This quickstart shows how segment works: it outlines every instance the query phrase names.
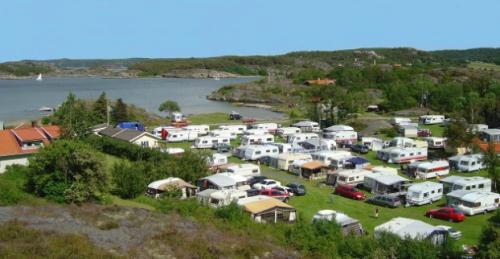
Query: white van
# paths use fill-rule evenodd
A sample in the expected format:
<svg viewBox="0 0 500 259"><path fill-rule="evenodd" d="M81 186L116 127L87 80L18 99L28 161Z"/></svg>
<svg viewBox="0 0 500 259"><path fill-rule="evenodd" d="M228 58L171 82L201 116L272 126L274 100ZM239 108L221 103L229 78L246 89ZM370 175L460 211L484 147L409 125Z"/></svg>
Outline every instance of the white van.
<svg viewBox="0 0 500 259"><path fill-rule="evenodd" d="M270 134L266 134L262 135L243 135L241 138L241 143L240 145L244 146L248 145L263 144L273 143L274 141L274 136Z"/></svg>
<svg viewBox="0 0 500 259"><path fill-rule="evenodd" d="M406 198L407 205L419 205L430 204L435 201L437 201L441 199L443 195L443 184L439 183L431 182L427 182L417 183L410 186L407 191Z"/></svg>
<svg viewBox="0 0 500 259"><path fill-rule="evenodd" d="M260 159L261 157L268 156L276 156L280 153L277 147L272 145L248 145L245 150L244 157L245 160L249 160L254 161Z"/></svg>
<svg viewBox="0 0 500 259"><path fill-rule="evenodd" d="M301 133L301 129L297 127L282 127L277 130L277 134L285 138L289 135L294 134Z"/></svg>
<svg viewBox="0 0 500 259"><path fill-rule="evenodd" d="M495 211L499 207L500 203L500 194L491 192L478 191L464 190L458 190L447 194L446 196L447 200L447 205L451 206L467 215L471 216L482 213L486 213L490 211Z"/></svg>
<svg viewBox="0 0 500 259"><path fill-rule="evenodd" d="M207 125L189 125L182 128L189 131L193 131L198 132L199 135L207 135L210 130L210 127Z"/></svg>
<svg viewBox="0 0 500 259"><path fill-rule="evenodd" d="M362 184L364 181L365 176L373 174L371 173L373 172L363 169L345 169L343 170L338 170L337 175L336 184L343 185L350 185L357 186L358 184Z"/></svg>
<svg viewBox="0 0 500 259"><path fill-rule="evenodd" d="M442 179L439 183L442 183L444 187L444 192L445 194L450 192L459 190L476 191L482 191L491 192L491 179L477 176L471 177L454 176L450 176Z"/></svg>
<svg viewBox="0 0 500 259"><path fill-rule="evenodd" d="M438 160L436 161L431 161L415 162L410 164L409 167L410 172L413 173L414 177L418 179L426 179L440 177L446 175L448 175L450 171L450 167L448 161L444 160Z"/></svg>
<svg viewBox="0 0 500 259"><path fill-rule="evenodd" d="M471 172L480 170L486 168L486 166L483 162L483 155L481 154L472 154L468 155L460 155L448 158L451 167L459 171L466 172Z"/></svg>
<svg viewBox="0 0 500 259"><path fill-rule="evenodd" d="M315 133L299 133L297 134L293 134L288 136L287 142L290 143L296 143L304 141L311 139L317 139L320 137Z"/></svg>
<svg viewBox="0 0 500 259"><path fill-rule="evenodd" d="M321 162L327 167L332 165L333 167L338 168L342 168L343 166L343 161L344 161L352 157L352 153L347 151L340 150L334 151L330 151L324 150L326 151L322 151L316 152L311 154L313 160L317 160Z"/></svg>
<svg viewBox="0 0 500 259"><path fill-rule="evenodd" d="M445 116L443 115L424 115L419 117L419 123L427 125L436 124L440 124L444 123L445 120Z"/></svg>
<svg viewBox="0 0 500 259"><path fill-rule="evenodd" d="M226 172L231 174L238 175L245 177L248 179L255 176L259 176L261 173L260 168L258 165L252 164L246 163L248 164L241 164L228 167L225 171Z"/></svg>
<svg viewBox="0 0 500 259"><path fill-rule="evenodd" d="M245 133L243 132L248 129L247 128L245 125L222 125L218 127L220 130L233 132L239 135Z"/></svg>
<svg viewBox="0 0 500 259"><path fill-rule="evenodd" d="M216 147L214 146L220 143L229 144L230 144L230 139L226 137L214 137L206 136L202 136L200 137L199 137L195 140L193 145L192 148L211 148Z"/></svg>
<svg viewBox="0 0 500 259"><path fill-rule="evenodd" d="M222 130L218 129L220 130L214 130L210 131L208 135L212 137L226 137L232 139L230 140L234 140L238 137L236 132L226 130Z"/></svg>

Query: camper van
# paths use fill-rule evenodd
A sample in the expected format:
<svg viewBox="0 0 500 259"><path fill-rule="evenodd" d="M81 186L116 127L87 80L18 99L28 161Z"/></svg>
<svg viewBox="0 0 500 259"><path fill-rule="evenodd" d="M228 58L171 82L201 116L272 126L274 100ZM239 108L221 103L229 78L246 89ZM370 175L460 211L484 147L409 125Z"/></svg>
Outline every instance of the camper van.
<svg viewBox="0 0 500 259"><path fill-rule="evenodd" d="M257 129L266 130L268 132L276 132L279 126L277 123L260 123L252 125L251 126L252 129Z"/></svg>
<svg viewBox="0 0 500 259"><path fill-rule="evenodd" d="M247 145L245 151L244 156L244 160L248 160L253 161L260 159L261 157L268 156L276 156L280 153L279 152L277 147L272 145Z"/></svg>
<svg viewBox="0 0 500 259"><path fill-rule="evenodd" d="M431 182L427 182L417 183L410 186L407 191L406 197L406 201L408 205L419 205L430 204L435 201L437 201L441 199L443 195L443 184L439 183Z"/></svg>
<svg viewBox="0 0 500 259"><path fill-rule="evenodd" d="M244 133L244 131L248 129L247 128L245 125L223 125L219 126L219 129L225 131L234 132L234 133L239 135Z"/></svg>
<svg viewBox="0 0 500 259"><path fill-rule="evenodd" d="M232 131L227 130L223 130L219 129L217 130L213 130L208 133L208 136L213 137L226 137L232 140L235 140L237 137L237 133Z"/></svg>
<svg viewBox="0 0 500 259"><path fill-rule="evenodd" d="M495 211L500 205L500 194L491 192L478 191L466 190L459 190L448 193L446 196L448 206L450 206L470 216L482 213L486 213L490 211Z"/></svg>
<svg viewBox="0 0 500 259"><path fill-rule="evenodd" d="M316 152L311 154L313 160L317 160L323 163L326 167L343 168L344 162L348 159L352 157L352 153L347 151L343 151L339 150L340 151L322 151Z"/></svg>
<svg viewBox="0 0 500 259"><path fill-rule="evenodd" d="M402 123L411 123L411 119L410 118L400 117L395 117L390 120L390 122L391 124L396 125L400 125Z"/></svg>
<svg viewBox="0 0 500 259"><path fill-rule="evenodd" d="M445 148L445 146L446 138L434 137L429 137L425 138L426 143L427 141L428 147L428 148L433 149L441 149Z"/></svg>
<svg viewBox="0 0 500 259"><path fill-rule="evenodd" d="M182 128L189 131L194 131L198 133L198 135L207 135L210 130L209 126L207 125L189 125Z"/></svg>
<svg viewBox="0 0 500 259"><path fill-rule="evenodd" d="M427 125L436 124L440 124L444 123L445 119L445 116L443 115L424 115L419 117L419 123L422 124Z"/></svg>
<svg viewBox="0 0 500 259"><path fill-rule="evenodd" d="M483 155L481 154L472 154L468 155L460 155L451 157L448 159L451 167L459 171L466 172L471 172L480 170L486 168L486 166L483 162Z"/></svg>
<svg viewBox="0 0 500 259"><path fill-rule="evenodd" d="M361 141L363 145L367 147L372 151L376 151L380 150L384 148L384 141L380 139L371 137L363 137Z"/></svg>
<svg viewBox="0 0 500 259"><path fill-rule="evenodd" d="M418 179L426 179L440 177L449 174L450 170L448 161L444 160L439 160L435 161L430 161L416 162L412 163L408 166L408 170L411 175Z"/></svg>
<svg viewBox="0 0 500 259"><path fill-rule="evenodd" d="M264 135L270 133L267 130L263 129L255 129L251 128L253 129L248 129L243 132L243 135L247 136L248 135Z"/></svg>
<svg viewBox="0 0 500 259"><path fill-rule="evenodd" d="M203 136L199 137L195 140L193 145L192 148L212 148L217 144L222 143L226 144L230 144L230 139L226 137L214 137L206 136Z"/></svg>
<svg viewBox="0 0 500 259"><path fill-rule="evenodd" d="M427 158L427 148L416 148L411 147L407 148L393 147L392 147L377 151L377 158L381 160L386 161L389 163L395 163L399 164L404 163L410 163L415 161L426 160Z"/></svg>
<svg viewBox="0 0 500 259"><path fill-rule="evenodd" d="M310 132L317 132L321 131L319 124L319 123L311 121L301 121L290 125L293 127L295 127L300 128L301 132L305 132L303 133Z"/></svg>
<svg viewBox="0 0 500 259"><path fill-rule="evenodd" d="M338 170L337 175L336 184L341 185L351 185L356 186L363 183L364 181L365 176L368 175L372 174L372 172L364 169L349 169L345 170Z"/></svg>
<svg viewBox="0 0 500 259"><path fill-rule="evenodd" d="M243 135L241 138L241 145L244 146L249 145L262 144L273 143L274 141L274 136L270 134L265 134L263 135Z"/></svg>
<svg viewBox="0 0 500 259"><path fill-rule="evenodd" d="M311 139L317 139L320 137L315 133L299 133L297 134L293 134L288 136L287 142L290 143L296 143L304 141Z"/></svg>
<svg viewBox="0 0 500 259"><path fill-rule="evenodd" d="M282 127L277 130L277 134L285 138L290 135L293 134L301 133L301 129L297 127Z"/></svg>
<svg viewBox="0 0 500 259"><path fill-rule="evenodd" d="M323 134L323 138L335 140L338 143L344 143L351 144L355 142L356 142L358 137L357 132L353 131L337 131L335 132L324 132Z"/></svg>
<svg viewBox="0 0 500 259"><path fill-rule="evenodd" d="M442 183L444 187L444 192L445 194L450 192L459 190L476 191L482 191L491 192L491 180L488 178L476 176L472 177L451 176L442 179L439 183Z"/></svg>
<svg viewBox="0 0 500 259"><path fill-rule="evenodd" d="M311 155L309 154L295 153L290 153L286 154L281 154L277 156L277 159L276 168L282 170L287 171L294 162L295 161L300 160L307 161L311 161L312 159Z"/></svg>
<svg viewBox="0 0 500 259"><path fill-rule="evenodd" d="M253 164L246 163L248 164L242 164L226 167L228 168L224 171L226 172L235 175L239 175L244 177L248 179L255 176L259 176L261 172L260 169L261 168L257 165Z"/></svg>

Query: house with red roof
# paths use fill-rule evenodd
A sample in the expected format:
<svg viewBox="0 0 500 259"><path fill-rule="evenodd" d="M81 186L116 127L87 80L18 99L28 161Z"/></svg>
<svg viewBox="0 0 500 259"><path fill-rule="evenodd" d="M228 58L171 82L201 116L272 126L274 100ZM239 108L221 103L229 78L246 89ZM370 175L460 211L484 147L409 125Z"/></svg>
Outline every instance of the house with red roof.
<svg viewBox="0 0 500 259"><path fill-rule="evenodd" d="M60 137L60 126L42 126L44 127L39 127L8 129L0 131L0 173L4 172L7 166L17 164L26 165L28 162L28 157L32 154L36 152L41 148L48 145L52 142Z"/></svg>

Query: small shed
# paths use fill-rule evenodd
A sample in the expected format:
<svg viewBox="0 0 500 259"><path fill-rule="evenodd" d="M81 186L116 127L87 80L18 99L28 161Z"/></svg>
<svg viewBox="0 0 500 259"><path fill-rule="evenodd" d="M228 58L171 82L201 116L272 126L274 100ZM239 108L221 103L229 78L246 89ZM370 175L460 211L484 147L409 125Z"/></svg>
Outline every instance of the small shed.
<svg viewBox="0 0 500 259"><path fill-rule="evenodd" d="M294 222L296 218L296 210L291 206L285 203L274 198L266 199L258 200L246 203L242 205L243 209L247 212L251 214L252 219L259 223L276 223L279 221L287 223Z"/></svg>
<svg viewBox="0 0 500 259"><path fill-rule="evenodd" d="M324 165L321 161L314 160L303 164L301 168L301 176L310 180L325 179L327 174L323 169Z"/></svg>

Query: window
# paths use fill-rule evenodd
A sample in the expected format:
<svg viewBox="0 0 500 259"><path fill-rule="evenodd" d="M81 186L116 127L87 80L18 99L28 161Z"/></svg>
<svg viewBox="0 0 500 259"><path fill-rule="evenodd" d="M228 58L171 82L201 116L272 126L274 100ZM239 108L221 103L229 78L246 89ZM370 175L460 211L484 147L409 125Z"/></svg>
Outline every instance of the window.
<svg viewBox="0 0 500 259"><path fill-rule="evenodd" d="M421 152L416 153L419 155L421 155Z"/></svg>
<svg viewBox="0 0 500 259"><path fill-rule="evenodd" d="M484 184L480 184L479 183L478 188L483 189L484 188Z"/></svg>
<svg viewBox="0 0 500 259"><path fill-rule="evenodd" d="M260 155L261 153L261 151L256 151L255 153L256 155Z"/></svg>
<svg viewBox="0 0 500 259"><path fill-rule="evenodd" d="M410 153L410 156L414 156L414 153Z"/></svg>
<svg viewBox="0 0 500 259"><path fill-rule="evenodd" d="M441 193L442 191L442 189L438 189L438 193Z"/></svg>
<svg viewBox="0 0 500 259"><path fill-rule="evenodd" d="M474 161L470 164L473 166L477 163Z"/></svg>
<svg viewBox="0 0 500 259"><path fill-rule="evenodd" d="M476 189L476 185L472 185L471 187L472 189Z"/></svg>
<svg viewBox="0 0 500 259"><path fill-rule="evenodd" d="M349 181L354 181L354 177L349 177Z"/></svg>
<svg viewBox="0 0 500 259"><path fill-rule="evenodd" d="M467 185L466 190L471 190L471 188L472 187L468 186Z"/></svg>
<svg viewBox="0 0 500 259"><path fill-rule="evenodd" d="M435 192L435 190L432 190L431 193L434 194Z"/></svg>
<svg viewBox="0 0 500 259"><path fill-rule="evenodd" d="M424 193L423 197L424 195L424 199L425 198L429 197L429 193L427 192L425 193Z"/></svg>
<svg viewBox="0 0 500 259"><path fill-rule="evenodd" d="M253 168L252 173L258 173L258 169L254 169Z"/></svg>
<svg viewBox="0 0 500 259"><path fill-rule="evenodd" d="M271 151L270 150L266 150L266 153L270 153Z"/></svg>

